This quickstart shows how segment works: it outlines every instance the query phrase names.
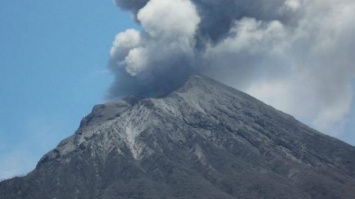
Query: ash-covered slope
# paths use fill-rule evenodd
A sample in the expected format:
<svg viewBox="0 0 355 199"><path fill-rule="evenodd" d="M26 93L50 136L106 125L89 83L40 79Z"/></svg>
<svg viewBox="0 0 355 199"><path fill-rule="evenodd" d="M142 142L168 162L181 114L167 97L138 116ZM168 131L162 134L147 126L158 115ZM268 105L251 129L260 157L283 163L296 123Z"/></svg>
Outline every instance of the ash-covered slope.
<svg viewBox="0 0 355 199"><path fill-rule="evenodd" d="M103 199L134 198L184 198L219 199L240 198L247 199L259 198L302 199L355 198L355 148L338 140L322 134L304 125L293 118L243 93L201 76L194 76L187 81L184 86L165 97L157 99L138 99L133 97L96 106L90 114L82 120L80 127L74 135L62 141L57 147L42 158L34 171L24 177L15 178L0 183L0 198L42 199L95 198Z"/></svg>

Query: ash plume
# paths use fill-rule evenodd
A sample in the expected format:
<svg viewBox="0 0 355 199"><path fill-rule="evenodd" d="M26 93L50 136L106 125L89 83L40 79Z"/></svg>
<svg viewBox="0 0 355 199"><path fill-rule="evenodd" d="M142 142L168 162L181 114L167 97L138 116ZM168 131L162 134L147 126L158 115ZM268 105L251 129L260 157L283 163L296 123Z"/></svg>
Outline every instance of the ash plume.
<svg viewBox="0 0 355 199"><path fill-rule="evenodd" d="M122 97L127 95L158 96L166 94L180 86L188 76L198 73L206 75L246 92L274 106L299 118L310 122L320 130L333 131L341 126L342 120L349 110L352 102L353 89L352 84L355 72L355 56L352 55L355 50L355 25L352 21L355 17L355 1L349 0L210 0L116 0L116 4L122 9L132 12L137 23L143 28L139 31L131 29L118 34L111 50L109 67L116 77L109 91L109 98Z"/></svg>

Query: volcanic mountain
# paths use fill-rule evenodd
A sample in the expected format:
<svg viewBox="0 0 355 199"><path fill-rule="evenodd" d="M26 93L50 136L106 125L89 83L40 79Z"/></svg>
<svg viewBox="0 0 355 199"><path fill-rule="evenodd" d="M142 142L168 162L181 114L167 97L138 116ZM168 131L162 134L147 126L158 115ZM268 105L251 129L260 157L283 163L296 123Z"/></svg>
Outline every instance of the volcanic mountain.
<svg viewBox="0 0 355 199"><path fill-rule="evenodd" d="M203 76L191 76L183 86L164 97L142 99L131 97L95 106L90 114L83 119L77 132L72 136L62 141L55 149L44 155L34 170L24 177L17 177L0 183L0 199L125 199L138 198L158 199L162 198L227 199L237 198L248 199L355 199L355 148L336 139L318 132L299 122L291 116L281 112L244 93L233 89Z"/></svg>

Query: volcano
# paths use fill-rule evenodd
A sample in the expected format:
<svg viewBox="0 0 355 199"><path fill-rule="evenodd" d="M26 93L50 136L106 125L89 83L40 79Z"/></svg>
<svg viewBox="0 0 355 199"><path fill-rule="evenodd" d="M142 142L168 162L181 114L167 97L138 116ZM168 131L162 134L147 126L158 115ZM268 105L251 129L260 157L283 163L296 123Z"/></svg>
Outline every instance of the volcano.
<svg viewBox="0 0 355 199"><path fill-rule="evenodd" d="M0 199L6 199L124 199L128 198L157 199L163 198L226 199L238 198L247 199L327 199L333 198L355 199L355 147L321 133L301 123L291 116L275 109L248 95L203 76L192 76L181 87L167 95L157 98L138 98L133 96L95 106L90 114L84 118L75 134L64 140L53 150L42 157L35 169L26 176L13 178L0 183Z"/></svg>

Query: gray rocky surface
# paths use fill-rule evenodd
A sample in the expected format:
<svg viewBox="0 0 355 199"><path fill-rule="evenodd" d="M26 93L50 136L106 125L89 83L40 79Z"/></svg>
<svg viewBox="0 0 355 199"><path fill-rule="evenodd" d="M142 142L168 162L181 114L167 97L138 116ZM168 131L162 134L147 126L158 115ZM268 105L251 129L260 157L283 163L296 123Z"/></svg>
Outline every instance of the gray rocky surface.
<svg viewBox="0 0 355 199"><path fill-rule="evenodd" d="M292 117L273 108L250 96L202 76L193 76L179 89L161 98L140 99L133 97L95 106L92 112L82 120L80 127L74 135L64 140L53 150L42 157L35 170L24 177L17 177L0 183L0 199L106 199L141 198L157 199L164 198L229 199L233 198L252 199L355 199L355 148L334 138L322 134L297 121Z"/></svg>

